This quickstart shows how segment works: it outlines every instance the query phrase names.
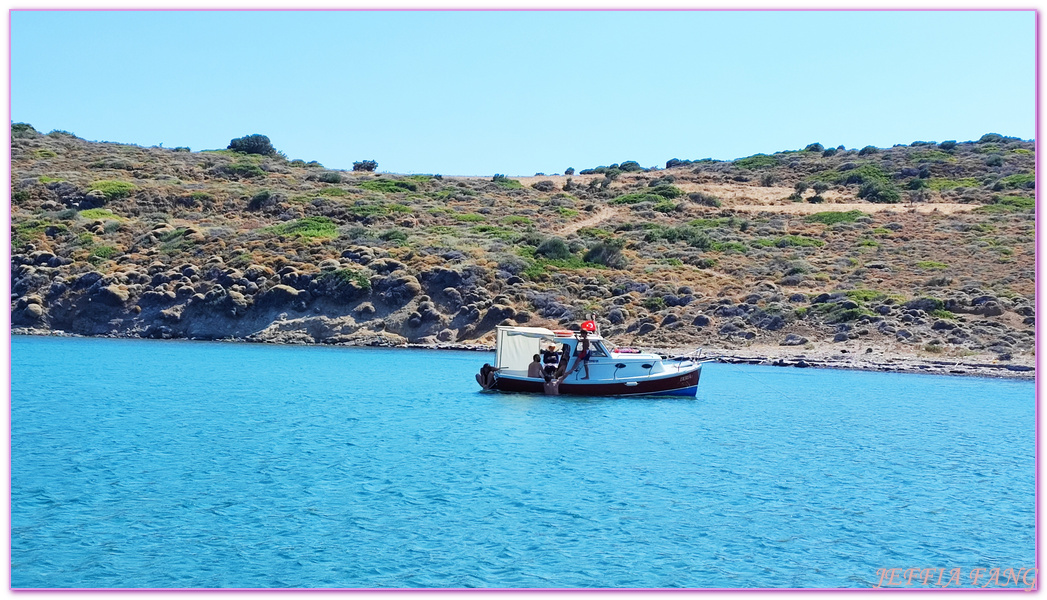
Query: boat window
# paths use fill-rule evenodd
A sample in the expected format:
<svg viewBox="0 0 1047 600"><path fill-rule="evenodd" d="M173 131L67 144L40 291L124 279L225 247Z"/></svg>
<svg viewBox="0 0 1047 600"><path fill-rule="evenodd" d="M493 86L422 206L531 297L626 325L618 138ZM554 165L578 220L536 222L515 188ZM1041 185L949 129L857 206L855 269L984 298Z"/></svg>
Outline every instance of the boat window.
<svg viewBox="0 0 1047 600"><path fill-rule="evenodd" d="M603 345L601 341L595 341L590 343L590 348L591 356L596 357L605 357L610 356L606 350Z"/></svg>

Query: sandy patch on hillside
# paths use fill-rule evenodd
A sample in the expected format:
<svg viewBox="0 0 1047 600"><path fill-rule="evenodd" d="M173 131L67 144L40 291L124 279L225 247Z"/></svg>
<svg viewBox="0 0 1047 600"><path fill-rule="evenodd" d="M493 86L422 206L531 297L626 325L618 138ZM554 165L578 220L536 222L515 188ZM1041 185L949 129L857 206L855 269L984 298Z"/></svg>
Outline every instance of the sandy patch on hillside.
<svg viewBox="0 0 1047 600"><path fill-rule="evenodd" d="M572 234L583 228L592 227L618 214L620 209L614 207L606 206L601 208L592 216L583 220L571 223L557 231L557 235L566 236Z"/></svg>

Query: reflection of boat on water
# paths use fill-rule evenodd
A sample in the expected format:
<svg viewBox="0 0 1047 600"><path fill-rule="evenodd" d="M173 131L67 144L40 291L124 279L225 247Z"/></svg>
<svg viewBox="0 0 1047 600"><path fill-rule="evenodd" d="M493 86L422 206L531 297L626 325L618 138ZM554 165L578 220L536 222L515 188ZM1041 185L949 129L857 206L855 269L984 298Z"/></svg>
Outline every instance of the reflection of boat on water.
<svg viewBox="0 0 1047 600"><path fill-rule="evenodd" d="M630 349L608 347L597 331L588 335L590 357L589 362L589 379L584 379L584 369L568 373L559 386L559 393L592 396L641 395L666 395L695 396L701 372L701 362L695 357L665 358L659 355ZM534 356L551 344L555 344L570 359L569 368L574 368L582 341L578 333L568 330L552 330L544 328L499 326L497 330L496 349L496 362L493 369L488 364L476 377L483 389L510 392L543 393L545 380L541 377L528 377L528 367Z"/></svg>

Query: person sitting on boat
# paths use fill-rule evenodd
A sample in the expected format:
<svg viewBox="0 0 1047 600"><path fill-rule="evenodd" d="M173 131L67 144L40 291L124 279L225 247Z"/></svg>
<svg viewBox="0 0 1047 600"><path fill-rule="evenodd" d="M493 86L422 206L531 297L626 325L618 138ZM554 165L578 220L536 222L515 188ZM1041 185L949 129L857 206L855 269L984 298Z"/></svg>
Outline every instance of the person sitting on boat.
<svg viewBox="0 0 1047 600"><path fill-rule="evenodd" d="M533 355L533 362L528 365L527 378L543 378L543 366L541 362L539 353L538 354Z"/></svg>
<svg viewBox="0 0 1047 600"><path fill-rule="evenodd" d="M495 372L496 372L502 369L494 367L487 363L485 363L481 368L480 372L476 376L477 381L484 390L490 390L493 386L495 382Z"/></svg>
<svg viewBox="0 0 1047 600"><path fill-rule="evenodd" d="M562 351L560 354L561 357L553 372L553 377L556 378L568 373L568 368L571 358L571 346L568 344L564 344Z"/></svg>
<svg viewBox="0 0 1047 600"><path fill-rule="evenodd" d="M544 372L547 374L551 374L555 371L559 358L556 348L554 344L550 344L546 350L542 351L542 356L544 365Z"/></svg>
<svg viewBox="0 0 1047 600"><path fill-rule="evenodd" d="M580 349L572 372L577 372L579 368L584 367L585 375L582 379L589 379L589 360L591 355L590 348L590 343L588 339L588 333L585 329L580 332L580 341L581 339Z"/></svg>

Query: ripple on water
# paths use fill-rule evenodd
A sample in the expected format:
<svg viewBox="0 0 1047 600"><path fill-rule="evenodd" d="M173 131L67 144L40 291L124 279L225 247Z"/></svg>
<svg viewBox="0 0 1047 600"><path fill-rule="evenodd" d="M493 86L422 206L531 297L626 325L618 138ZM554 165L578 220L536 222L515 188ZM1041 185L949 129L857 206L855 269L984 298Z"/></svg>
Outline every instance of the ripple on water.
<svg viewBox="0 0 1047 600"><path fill-rule="evenodd" d="M870 587L879 567L1029 567L1034 559L1034 391L1031 382L707 365L697 399L617 399L478 394L471 375L489 356L472 353L16 337L12 340L11 477L12 585L25 587Z"/></svg>

